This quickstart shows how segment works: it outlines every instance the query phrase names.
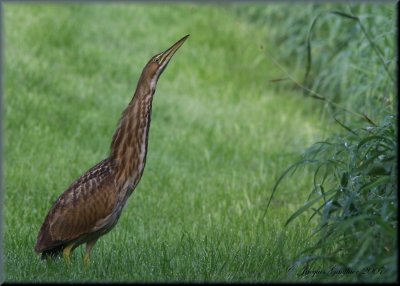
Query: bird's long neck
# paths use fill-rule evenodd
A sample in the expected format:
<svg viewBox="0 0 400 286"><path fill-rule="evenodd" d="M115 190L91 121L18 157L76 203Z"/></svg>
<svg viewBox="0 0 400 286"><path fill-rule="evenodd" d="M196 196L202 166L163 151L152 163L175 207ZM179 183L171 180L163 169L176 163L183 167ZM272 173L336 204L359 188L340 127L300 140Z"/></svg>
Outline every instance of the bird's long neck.
<svg viewBox="0 0 400 286"><path fill-rule="evenodd" d="M152 102L155 89L141 79L139 81L138 86L132 99L128 106L123 113L113 137L111 145L111 156L113 161L115 173L116 183L123 185L127 183L133 188L139 181L143 172L146 160L148 139L151 117Z"/></svg>

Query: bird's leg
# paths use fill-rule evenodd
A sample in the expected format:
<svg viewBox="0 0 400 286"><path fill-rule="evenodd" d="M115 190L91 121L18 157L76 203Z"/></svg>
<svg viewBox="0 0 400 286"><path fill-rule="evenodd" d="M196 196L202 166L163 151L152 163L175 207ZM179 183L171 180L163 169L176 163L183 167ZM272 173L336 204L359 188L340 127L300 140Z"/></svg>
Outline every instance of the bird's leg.
<svg viewBox="0 0 400 286"><path fill-rule="evenodd" d="M63 250L63 255L65 262L66 260L67 265L71 265L71 261L70 254L72 250L73 246L73 244L69 244L71 245L67 245Z"/></svg>
<svg viewBox="0 0 400 286"><path fill-rule="evenodd" d="M86 243L86 249L85 254L83 260L85 268L86 267L88 267L90 262L90 257L91 251L93 247L97 241L97 239L90 241Z"/></svg>

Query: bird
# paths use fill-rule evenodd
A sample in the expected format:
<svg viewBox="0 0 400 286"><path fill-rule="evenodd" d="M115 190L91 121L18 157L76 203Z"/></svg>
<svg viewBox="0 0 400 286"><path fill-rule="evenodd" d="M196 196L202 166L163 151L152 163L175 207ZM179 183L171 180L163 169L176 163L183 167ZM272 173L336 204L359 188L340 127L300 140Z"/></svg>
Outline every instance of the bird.
<svg viewBox="0 0 400 286"><path fill-rule="evenodd" d="M109 156L92 167L68 187L58 198L49 210L40 229L34 249L44 259L51 257L56 257L62 254L67 264L71 265L71 253L77 247L86 243L85 253L83 257L84 266L89 264L91 252L98 239L107 233L115 226L128 199L140 181L145 167L148 148L149 131L151 119L152 105L157 83L160 76L166 68L174 54L183 44L190 35L186 35L166 50L153 56L147 63L143 69L133 96L127 107L122 114L112 138Z"/></svg>

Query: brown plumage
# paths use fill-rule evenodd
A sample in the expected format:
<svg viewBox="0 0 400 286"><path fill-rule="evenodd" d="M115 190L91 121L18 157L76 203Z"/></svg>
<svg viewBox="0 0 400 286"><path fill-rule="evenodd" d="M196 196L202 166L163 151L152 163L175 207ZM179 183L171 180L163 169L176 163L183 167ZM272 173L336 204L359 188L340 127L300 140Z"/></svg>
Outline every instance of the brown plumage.
<svg viewBox="0 0 400 286"><path fill-rule="evenodd" d="M86 243L86 253L83 261L88 264L91 250L99 237L110 231L117 222L127 200L139 182L143 172L146 160L149 127L151 119L152 101L158 79L168 64L173 55L189 36L187 35L165 51L152 57L143 70L134 95L128 106L123 113L112 139L110 156L94 166L76 181L58 198L49 211L41 228L36 242L35 251L42 254L42 258L55 255L63 251L65 258L69 262L70 252L79 245Z"/></svg>

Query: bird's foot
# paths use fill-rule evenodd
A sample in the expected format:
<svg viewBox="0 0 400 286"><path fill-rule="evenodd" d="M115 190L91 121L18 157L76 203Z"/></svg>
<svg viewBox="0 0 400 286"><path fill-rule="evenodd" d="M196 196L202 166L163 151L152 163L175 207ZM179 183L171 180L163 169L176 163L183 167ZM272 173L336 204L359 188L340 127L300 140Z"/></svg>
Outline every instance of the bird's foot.
<svg viewBox="0 0 400 286"><path fill-rule="evenodd" d="M64 260L69 268L71 265L71 253L72 245L70 246L68 246L63 249L63 254Z"/></svg>
<svg viewBox="0 0 400 286"><path fill-rule="evenodd" d="M90 262L90 258L89 254L86 253L83 258L84 267L85 269L89 268Z"/></svg>

